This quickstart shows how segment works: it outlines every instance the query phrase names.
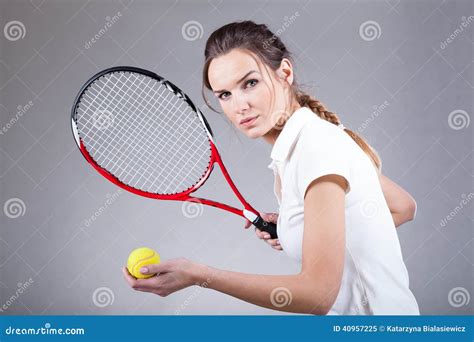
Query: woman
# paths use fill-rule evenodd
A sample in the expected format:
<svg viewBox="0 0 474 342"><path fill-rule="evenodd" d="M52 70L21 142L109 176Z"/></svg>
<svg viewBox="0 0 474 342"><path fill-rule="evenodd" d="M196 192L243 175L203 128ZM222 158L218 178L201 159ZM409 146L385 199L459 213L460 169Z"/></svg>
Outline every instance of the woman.
<svg viewBox="0 0 474 342"><path fill-rule="evenodd" d="M226 25L215 31L207 40L203 74L204 86L215 95L227 118L243 133L250 138L262 138L273 146L271 167L275 175L275 192L280 206L279 215L263 215L277 224L279 239L271 240L267 233L256 230L257 236L301 263L301 272L295 275L255 275L220 270L184 259L174 259L142 269L143 273L161 273L156 277L135 280L124 268L124 275L132 288L164 296L192 285L198 285L210 288L263 307L290 312L322 315L331 314L358 314L397 315L419 314L417 303L408 286L408 274L403 261L395 227L415 217L416 203L406 192L380 173L381 163L375 151L358 135L342 126L337 115L329 111L317 100L302 92L295 83L292 59L284 44L265 26L246 21ZM282 304L280 296L287 298Z"/></svg>

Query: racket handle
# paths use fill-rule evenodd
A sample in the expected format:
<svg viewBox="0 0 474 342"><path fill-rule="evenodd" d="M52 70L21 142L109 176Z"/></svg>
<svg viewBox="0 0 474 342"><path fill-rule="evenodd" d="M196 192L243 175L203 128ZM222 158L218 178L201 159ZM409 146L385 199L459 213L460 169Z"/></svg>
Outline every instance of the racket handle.
<svg viewBox="0 0 474 342"><path fill-rule="evenodd" d="M271 238L274 239L278 238L277 231L277 225L273 223L265 221L260 216L256 216L258 217L252 222L254 226L258 228L262 231L264 231L270 234Z"/></svg>

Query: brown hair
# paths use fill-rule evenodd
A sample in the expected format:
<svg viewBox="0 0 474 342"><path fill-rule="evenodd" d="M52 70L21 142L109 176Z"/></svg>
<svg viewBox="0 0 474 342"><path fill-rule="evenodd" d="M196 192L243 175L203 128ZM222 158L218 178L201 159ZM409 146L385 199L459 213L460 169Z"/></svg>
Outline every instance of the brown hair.
<svg viewBox="0 0 474 342"><path fill-rule="evenodd" d="M203 96L207 105L211 108L205 96L204 87L212 91L208 76L209 65L213 59L225 54L236 48L249 51L261 59L260 60L272 70L276 71L280 66L284 57L292 61L291 54L278 36L274 35L265 24L257 24L252 21L244 21L227 24L221 27L212 33L207 41L205 49L205 61L203 69ZM333 124L337 125L342 124L338 115L330 111L317 99L304 92L294 81L291 87L294 95L300 106L306 107L310 109L321 118ZM365 139L350 129L344 128L344 130L362 149L370 158L378 171L379 173L381 169L381 161L376 151L369 145Z"/></svg>

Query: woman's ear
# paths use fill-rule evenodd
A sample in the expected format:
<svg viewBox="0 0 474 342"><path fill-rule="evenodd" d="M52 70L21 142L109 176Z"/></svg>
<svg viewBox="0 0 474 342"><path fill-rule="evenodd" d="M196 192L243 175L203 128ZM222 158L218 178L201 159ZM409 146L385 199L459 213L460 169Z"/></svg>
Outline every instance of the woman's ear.
<svg viewBox="0 0 474 342"><path fill-rule="evenodd" d="M294 78L293 67L290 60L286 58L283 58L280 66L277 72L278 76L284 81L286 81L290 87L293 83Z"/></svg>

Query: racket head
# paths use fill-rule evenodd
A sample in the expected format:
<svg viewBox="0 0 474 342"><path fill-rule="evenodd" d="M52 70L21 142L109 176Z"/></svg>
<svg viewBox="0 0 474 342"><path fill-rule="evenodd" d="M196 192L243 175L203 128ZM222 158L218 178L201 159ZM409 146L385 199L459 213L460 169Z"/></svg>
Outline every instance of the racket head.
<svg viewBox="0 0 474 342"><path fill-rule="evenodd" d="M220 157L213 142L212 131L205 117L186 94L176 86L162 77L150 71L134 67L120 66L100 71L86 82L75 98L71 113L71 125L76 144L87 161L102 175L117 185L131 192L147 197L162 199L183 199L203 185L210 175L214 162Z"/></svg>

